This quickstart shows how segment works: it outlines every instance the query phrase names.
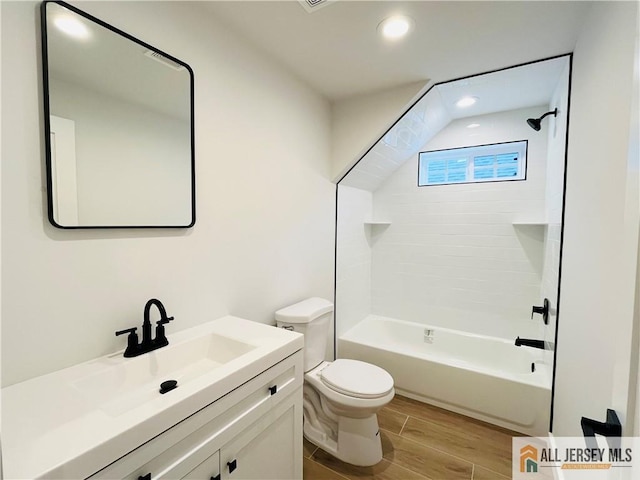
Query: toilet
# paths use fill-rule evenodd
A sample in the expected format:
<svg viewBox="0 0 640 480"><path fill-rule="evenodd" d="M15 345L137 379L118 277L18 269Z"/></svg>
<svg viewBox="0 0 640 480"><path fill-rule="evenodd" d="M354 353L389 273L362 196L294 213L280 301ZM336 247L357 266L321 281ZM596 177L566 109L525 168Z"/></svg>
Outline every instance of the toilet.
<svg viewBox="0 0 640 480"><path fill-rule="evenodd" d="M332 362L324 361L327 338L333 311L333 303L318 297L305 300L277 311L275 315L277 326L304 334L304 381L303 392L304 436L311 442L344 462L359 466L371 466L382 460L382 448L376 412L391 401L395 394L393 379L384 369L362 361L347 359L338 359Z"/></svg>

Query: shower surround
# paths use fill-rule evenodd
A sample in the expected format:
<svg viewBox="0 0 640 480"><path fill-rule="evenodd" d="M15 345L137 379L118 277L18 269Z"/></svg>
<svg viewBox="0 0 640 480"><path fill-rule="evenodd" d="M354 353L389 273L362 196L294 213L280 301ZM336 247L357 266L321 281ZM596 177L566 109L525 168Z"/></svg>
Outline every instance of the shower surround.
<svg viewBox="0 0 640 480"><path fill-rule="evenodd" d="M413 152L408 152L401 162L394 155L385 160L382 153L396 137L386 134L362 165L358 164L338 185L336 287L336 334L337 356L364 360L381 366L392 374L398 391L410 397L527 434L545 434L549 425L561 234L569 70L568 57L552 59L554 72L547 103L451 120ZM527 140L526 180L442 185L418 187L418 151L428 151ZM551 303L549 326L538 315L531 319L532 306L541 305L545 296ZM557 107L560 115L546 118L541 131L535 131L525 122ZM545 340L548 351L513 345L517 337ZM377 165L381 162L395 162L395 168ZM446 90L435 93L443 104Z"/></svg>
<svg viewBox="0 0 640 480"><path fill-rule="evenodd" d="M528 142L526 181L491 182L417 187L417 159L410 159L373 192L341 185L339 191L336 311L338 337L371 313L404 320L508 339L518 336L536 338L543 334L542 321L530 319L531 306L541 304L541 286L543 278L545 231L545 199L547 144L546 137L529 128L524 120L546 108L542 106L452 121L422 149L427 150L524 140ZM490 129L467 129L470 123L492 125Z"/></svg>

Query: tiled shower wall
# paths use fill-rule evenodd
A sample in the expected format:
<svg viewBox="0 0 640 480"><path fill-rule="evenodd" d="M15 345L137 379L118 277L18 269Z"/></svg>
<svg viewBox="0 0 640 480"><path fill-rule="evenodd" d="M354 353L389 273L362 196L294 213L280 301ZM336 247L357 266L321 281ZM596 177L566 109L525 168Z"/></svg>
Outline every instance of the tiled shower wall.
<svg viewBox="0 0 640 480"><path fill-rule="evenodd" d="M555 342L556 320L556 306L558 302L558 293L561 243L562 213L564 186L565 158L565 143L567 128L568 91L569 65L567 65L559 81L549 106L549 111L557 107L559 112L557 117L551 117L548 127L548 148L546 192L546 205L548 225L545 234L543 273L541 288L541 298L548 298L552 307L549 323L544 332L544 339L548 342ZM549 364L552 360L552 350L546 350L548 357Z"/></svg>
<svg viewBox="0 0 640 480"><path fill-rule="evenodd" d="M527 337L538 338L543 333L540 320L530 320L531 306L540 304L543 270L545 227L538 225L513 225L517 222L543 222L545 218L545 195L547 147L547 131L536 132L526 125L526 119L544 114L546 105L453 121L426 145L423 151L528 139L527 180L522 181L417 187L417 155L392 175L373 195L374 217L390 219L391 225L370 239L372 248L371 313L503 338ZM470 123L479 123L480 127L473 129L466 128ZM339 313L340 323L345 320L344 311Z"/></svg>
<svg viewBox="0 0 640 480"><path fill-rule="evenodd" d="M371 227L364 224L372 219L372 192L348 186L340 185L338 191L337 243L338 247L336 254L336 288L335 311L337 322L337 334L339 337L371 312Z"/></svg>

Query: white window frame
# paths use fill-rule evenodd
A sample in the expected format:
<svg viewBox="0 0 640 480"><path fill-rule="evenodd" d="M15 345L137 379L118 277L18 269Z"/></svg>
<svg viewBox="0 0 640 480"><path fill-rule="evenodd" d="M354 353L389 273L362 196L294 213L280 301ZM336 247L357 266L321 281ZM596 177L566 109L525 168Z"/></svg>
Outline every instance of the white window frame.
<svg viewBox="0 0 640 480"><path fill-rule="evenodd" d="M494 144L480 145L442 150L427 151L418 153L418 187L429 186L474 183L516 181L526 180L528 140L521 140ZM499 178L495 177L474 179L474 164L473 160L477 157L493 155L494 156L509 153L518 153L518 171L516 177L504 178ZM463 158L467 159L466 172L466 180L460 181L428 182L428 166L430 162L437 161L459 159Z"/></svg>

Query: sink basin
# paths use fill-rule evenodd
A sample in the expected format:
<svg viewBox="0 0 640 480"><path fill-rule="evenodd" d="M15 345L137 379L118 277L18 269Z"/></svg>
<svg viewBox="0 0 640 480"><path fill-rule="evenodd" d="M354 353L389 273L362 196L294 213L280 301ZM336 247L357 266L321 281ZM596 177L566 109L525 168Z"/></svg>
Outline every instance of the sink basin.
<svg viewBox="0 0 640 480"><path fill-rule="evenodd" d="M82 396L107 414L117 416L133 409L149 401L172 393L160 394L160 384L168 379L177 381L177 389L191 381L220 367L255 349L256 346L249 344L214 333L170 345L137 357L124 359L121 353L100 360L104 363L104 368L72 383L72 387L78 391Z"/></svg>
<svg viewBox="0 0 640 480"><path fill-rule="evenodd" d="M2 389L2 463L4 478L87 478L115 459L123 456L262 373L267 365L274 365L303 348L303 336L296 333L232 316L226 316L169 334L169 345L137 357L123 358L123 351L91 360ZM160 384L168 380L177 380L178 387L160 395Z"/></svg>

